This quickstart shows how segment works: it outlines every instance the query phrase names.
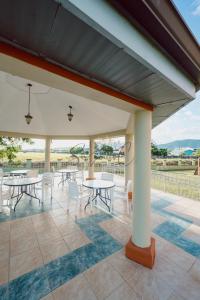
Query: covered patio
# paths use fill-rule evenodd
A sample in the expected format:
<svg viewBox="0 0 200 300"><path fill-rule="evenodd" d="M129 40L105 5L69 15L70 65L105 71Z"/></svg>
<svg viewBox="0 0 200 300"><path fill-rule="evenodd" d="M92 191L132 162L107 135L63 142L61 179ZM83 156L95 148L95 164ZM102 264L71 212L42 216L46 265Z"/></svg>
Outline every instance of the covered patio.
<svg viewBox="0 0 200 300"><path fill-rule="evenodd" d="M124 180L115 176L113 180L114 184L113 209L108 210L102 205L90 205L85 209L88 199L81 194L80 206L77 201L71 201L69 191L70 183L59 185L59 178L54 176L53 199L46 193L39 205L38 200L27 197L19 201L15 211L9 206L3 204L0 216L0 299L175 299L199 299L200 285L200 271L199 216L194 213L199 207L198 203L192 202L191 217L183 211L190 206L188 199L178 199L166 194L161 195L154 190L151 196L151 129L195 98L195 93L200 87L200 54L199 47L171 2L160 4L151 0L151 8L144 2L134 5L129 1L125 4L121 1L112 1L108 2L91 0L83 1L76 0L62 1L45 0L32 2L22 1L18 2L6 1L0 14L0 101L1 105L0 118L0 135L5 136L38 138L45 139L45 173L51 173L50 162L50 145L52 140L88 140L90 145L88 171L83 181L91 182L95 179L101 179L101 174L94 174L94 147L96 139L119 136L125 136L125 176ZM126 188L128 181L132 181L133 211L128 206ZM31 123L27 124L25 118L28 107L28 98L30 102ZM72 106L73 121L68 121L69 106ZM147 28L140 15L144 15L151 25ZM29 98L27 84L32 84Z"/></svg>

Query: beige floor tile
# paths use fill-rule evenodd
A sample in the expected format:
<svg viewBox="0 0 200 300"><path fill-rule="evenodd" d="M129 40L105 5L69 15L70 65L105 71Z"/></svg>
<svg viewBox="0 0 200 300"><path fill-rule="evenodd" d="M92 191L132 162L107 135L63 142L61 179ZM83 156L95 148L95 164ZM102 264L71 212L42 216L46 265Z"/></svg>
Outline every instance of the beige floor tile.
<svg viewBox="0 0 200 300"><path fill-rule="evenodd" d="M66 213L64 209L62 208L57 208L59 209L54 209L48 213L54 218L60 216L66 215Z"/></svg>
<svg viewBox="0 0 200 300"><path fill-rule="evenodd" d="M29 272L34 269L40 267L43 263L42 256L40 251L39 248L34 248L30 250L29 250L11 258L10 261L10 280L11 280L25 273Z"/></svg>
<svg viewBox="0 0 200 300"><path fill-rule="evenodd" d="M141 300L141 296L140 298L130 287L125 281L123 284L112 292L111 295L106 298L106 300Z"/></svg>
<svg viewBox="0 0 200 300"><path fill-rule="evenodd" d="M200 244L200 226L194 225L196 224L191 224L191 225L184 233L184 237L186 237Z"/></svg>
<svg viewBox="0 0 200 300"><path fill-rule="evenodd" d="M10 246L10 256L12 257L17 255L25 251L27 251L33 248L39 247L38 246L38 244L37 239L35 234L30 234L30 235L27 233L17 238L15 237L13 240L11 237Z"/></svg>
<svg viewBox="0 0 200 300"><path fill-rule="evenodd" d="M35 228L44 224L47 224L53 222L53 220L51 216L49 215L51 214L49 214L45 212L45 213L38 214L34 215L31 217L34 227Z"/></svg>
<svg viewBox="0 0 200 300"><path fill-rule="evenodd" d="M43 300L54 300L52 293L51 293L46 296L40 299Z"/></svg>
<svg viewBox="0 0 200 300"><path fill-rule="evenodd" d="M181 296L173 292L172 295L167 299L170 300L189 300L185 298L184 298Z"/></svg>
<svg viewBox="0 0 200 300"><path fill-rule="evenodd" d="M40 249L43 257L43 260L45 264L55 259L64 255L69 252L70 252L70 249L69 249L64 241L65 240L54 240L40 245Z"/></svg>
<svg viewBox="0 0 200 300"><path fill-rule="evenodd" d="M84 233L81 232L81 230L77 230L67 235L62 236L69 247L71 251L72 251L85 245L91 242Z"/></svg>
<svg viewBox="0 0 200 300"><path fill-rule="evenodd" d="M6 243L0 244L0 267L1 267L5 266L5 262L8 262L9 261L10 251L10 243L8 242Z"/></svg>
<svg viewBox="0 0 200 300"><path fill-rule="evenodd" d="M198 281L194 280L192 276L189 274L185 274L185 275L178 285L174 291L174 293L186 300L199 300L200 298L200 285Z"/></svg>
<svg viewBox="0 0 200 300"><path fill-rule="evenodd" d="M4 244L5 243L9 242L10 236L10 223L8 222L3 222L1 223L0 224L0 245Z"/></svg>
<svg viewBox="0 0 200 300"><path fill-rule="evenodd" d="M37 237L39 244L39 245L44 244L48 242L50 242L54 240L61 240L62 238L61 234L60 233L56 227L52 228L48 228L44 231L40 232L37 232Z"/></svg>
<svg viewBox="0 0 200 300"><path fill-rule="evenodd" d="M0 285L4 284L8 282L9 271L9 267L8 265L5 267L0 267Z"/></svg>
<svg viewBox="0 0 200 300"><path fill-rule="evenodd" d="M87 281L84 277L83 275L79 275L79 276L73 279L67 283L58 288L52 293L53 295L54 300L95 300L97 299L94 294Z"/></svg>
<svg viewBox="0 0 200 300"><path fill-rule="evenodd" d="M164 259L165 257L169 263L173 265L174 264L186 271L188 271L191 267L195 260L195 257L186 252L178 247L172 244L168 244L168 245L165 249L165 251L162 251L161 255Z"/></svg>
<svg viewBox="0 0 200 300"><path fill-rule="evenodd" d="M78 225L74 223L76 222L72 221L64 224L62 224L58 225L58 229L62 235L63 236L73 233L75 231L80 231L80 229Z"/></svg>
<svg viewBox="0 0 200 300"><path fill-rule="evenodd" d="M144 300L167 300L173 291L172 287L168 285L166 281L163 280L156 276L155 275L152 270L148 270L148 269L142 267L142 271L139 276L137 280L135 280L135 277L131 278L130 277L127 281L128 283L139 296Z"/></svg>
<svg viewBox="0 0 200 300"><path fill-rule="evenodd" d="M111 265L106 262L102 262L97 264L93 267L88 270L84 273L89 283L95 294L99 300L103 299L110 295L115 289L121 285L124 281L118 272Z"/></svg>
<svg viewBox="0 0 200 300"><path fill-rule="evenodd" d="M48 222L44 222L39 224L34 227L35 228L35 232L38 233L40 233L45 232L50 230L53 231L54 229L57 230L57 226L56 225L53 221L53 220L48 221L50 220L46 221Z"/></svg>
<svg viewBox="0 0 200 300"><path fill-rule="evenodd" d="M192 278L200 284L200 260L198 259L196 259L195 262L192 267L189 271L189 274L191 274Z"/></svg>
<svg viewBox="0 0 200 300"><path fill-rule="evenodd" d="M54 223L58 226L63 224L67 224L68 223L73 222L73 220L71 214L67 214L66 211L64 214L56 216L52 216Z"/></svg>
<svg viewBox="0 0 200 300"><path fill-rule="evenodd" d="M27 227L27 228L31 226L32 224L32 217L30 216L28 217L21 218L14 220L13 219L10 223L10 225L11 231L17 229L22 229Z"/></svg>
<svg viewBox="0 0 200 300"><path fill-rule="evenodd" d="M138 276L139 276L138 269L138 264L128 259L125 255L124 250L119 252L118 252L109 257L107 260L120 274L123 278L125 280L129 279L130 278L137 280Z"/></svg>

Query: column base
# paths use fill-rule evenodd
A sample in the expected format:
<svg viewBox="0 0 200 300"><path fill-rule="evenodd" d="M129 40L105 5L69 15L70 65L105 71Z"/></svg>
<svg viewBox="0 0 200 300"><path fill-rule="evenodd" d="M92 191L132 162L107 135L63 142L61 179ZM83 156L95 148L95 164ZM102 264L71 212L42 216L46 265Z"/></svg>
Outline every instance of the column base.
<svg viewBox="0 0 200 300"><path fill-rule="evenodd" d="M129 241L125 247L125 253L128 258L142 265L151 269L152 269L154 264L155 258L155 239L153 238L151 238L151 244L149 247L143 248L137 246L133 243L131 239Z"/></svg>
<svg viewBox="0 0 200 300"><path fill-rule="evenodd" d="M87 177L86 180L95 180L97 178L93 177Z"/></svg>
<svg viewBox="0 0 200 300"><path fill-rule="evenodd" d="M128 201L131 202L132 200L132 192L128 192Z"/></svg>

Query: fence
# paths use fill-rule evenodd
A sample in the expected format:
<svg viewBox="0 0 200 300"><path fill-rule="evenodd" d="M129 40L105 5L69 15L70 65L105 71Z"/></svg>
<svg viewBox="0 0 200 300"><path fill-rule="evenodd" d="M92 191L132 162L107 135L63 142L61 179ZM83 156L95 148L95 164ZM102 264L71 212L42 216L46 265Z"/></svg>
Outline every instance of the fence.
<svg viewBox="0 0 200 300"><path fill-rule="evenodd" d="M170 174L168 174L164 172L152 171L152 187L156 189L175 194L181 196L190 198L198 200L200 200L200 177L198 176L193 176L195 175L190 176L182 173Z"/></svg>
<svg viewBox="0 0 200 300"><path fill-rule="evenodd" d="M33 162L29 160L26 162L18 164L10 164L6 163L2 165L4 172L9 172L13 170L22 169L38 169L40 174L44 172L45 164L45 162ZM116 164L104 162L95 162L94 165L94 171L97 172L109 172L114 174L123 175L124 173L124 164ZM50 168L54 167L55 169L56 170L65 168L69 168L73 166L77 166L78 168L79 169L84 170L88 170L88 161L81 162L77 163L77 161L51 161L50 164Z"/></svg>

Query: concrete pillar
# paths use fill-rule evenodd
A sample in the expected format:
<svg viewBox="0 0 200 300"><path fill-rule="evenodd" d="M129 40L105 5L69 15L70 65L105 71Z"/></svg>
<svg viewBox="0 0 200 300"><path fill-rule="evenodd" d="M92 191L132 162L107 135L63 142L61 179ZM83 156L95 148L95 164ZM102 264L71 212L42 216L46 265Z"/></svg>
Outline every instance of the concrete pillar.
<svg viewBox="0 0 200 300"><path fill-rule="evenodd" d="M50 150L51 140L48 136L45 141L45 172L50 172Z"/></svg>
<svg viewBox="0 0 200 300"><path fill-rule="evenodd" d="M88 173L88 178L86 179L94 179L94 159L95 145L95 141L94 139L90 139L89 144L89 158Z"/></svg>
<svg viewBox="0 0 200 300"><path fill-rule="evenodd" d="M129 242L126 246L126 255L131 259L147 267L152 268L154 263L155 255L155 240L151 236L151 210L150 206L151 188L151 139L152 117L152 113L149 111L139 111L135 113L135 121L134 144L134 192L132 230L132 236Z"/></svg>
<svg viewBox="0 0 200 300"><path fill-rule="evenodd" d="M32 159L26 159L26 167L27 169L31 169L32 167Z"/></svg>
<svg viewBox="0 0 200 300"><path fill-rule="evenodd" d="M130 179L133 183L133 173L134 169L133 165L134 155L134 144L133 135L131 134L126 134L125 137L125 187Z"/></svg>

